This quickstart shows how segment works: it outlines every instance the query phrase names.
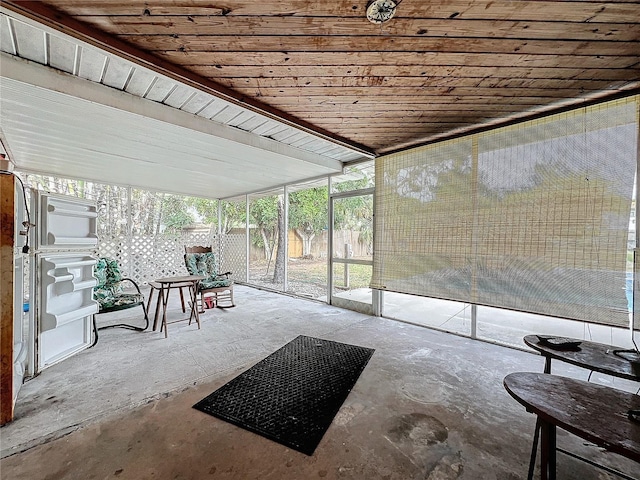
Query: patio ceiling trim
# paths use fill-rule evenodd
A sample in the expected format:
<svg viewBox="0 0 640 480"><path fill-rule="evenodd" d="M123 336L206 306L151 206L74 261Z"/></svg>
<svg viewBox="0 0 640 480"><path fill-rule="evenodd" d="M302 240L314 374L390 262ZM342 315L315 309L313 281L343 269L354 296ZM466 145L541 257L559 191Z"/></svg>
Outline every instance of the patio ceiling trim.
<svg viewBox="0 0 640 480"><path fill-rule="evenodd" d="M164 122L244 145L298 160L322 166L337 172L342 170L343 166L342 162L278 142L267 137L258 136L239 129L214 122L171 107L123 92L77 77L45 67L35 63L8 55L0 52L2 67L2 77L60 93L144 117Z"/></svg>
<svg viewBox="0 0 640 480"><path fill-rule="evenodd" d="M342 171L343 165L340 161L208 120L171 107L20 59L3 53L1 57L3 67L1 83L2 121L3 133L9 140L19 171L46 174L207 198L221 198L258 190L274 188L285 183L297 182Z"/></svg>

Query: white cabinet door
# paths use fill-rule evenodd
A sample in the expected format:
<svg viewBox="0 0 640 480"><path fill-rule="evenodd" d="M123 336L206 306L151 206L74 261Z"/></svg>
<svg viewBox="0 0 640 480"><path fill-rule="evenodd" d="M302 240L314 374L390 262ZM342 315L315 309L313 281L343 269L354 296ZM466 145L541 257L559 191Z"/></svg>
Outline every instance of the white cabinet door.
<svg viewBox="0 0 640 480"><path fill-rule="evenodd" d="M40 279L39 338L39 369L45 368L86 348L91 344L92 315L98 311L98 303L92 299L92 291L97 282L93 274L93 268L97 261L92 255L73 252L51 254L38 254L36 260L39 265Z"/></svg>
<svg viewBox="0 0 640 480"><path fill-rule="evenodd" d="M38 192L36 203L38 211L38 221L34 262L37 270L36 290L38 294L38 304L36 310L37 340L37 366L39 371L89 347L92 342L92 315L98 311L98 304L93 298L93 287L98 283L93 275L93 268L97 261L92 254L97 245L97 209L94 201L79 198Z"/></svg>

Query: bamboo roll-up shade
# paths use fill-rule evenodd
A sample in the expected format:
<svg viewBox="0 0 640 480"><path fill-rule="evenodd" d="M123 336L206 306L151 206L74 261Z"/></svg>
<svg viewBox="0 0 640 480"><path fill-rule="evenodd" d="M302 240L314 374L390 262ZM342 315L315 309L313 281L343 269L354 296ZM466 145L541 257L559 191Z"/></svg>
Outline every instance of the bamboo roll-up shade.
<svg viewBox="0 0 640 480"><path fill-rule="evenodd" d="M376 220L372 288L472 303L611 325L629 325L625 287L629 223L638 153L638 96L606 103L391 155L376 160Z"/></svg>

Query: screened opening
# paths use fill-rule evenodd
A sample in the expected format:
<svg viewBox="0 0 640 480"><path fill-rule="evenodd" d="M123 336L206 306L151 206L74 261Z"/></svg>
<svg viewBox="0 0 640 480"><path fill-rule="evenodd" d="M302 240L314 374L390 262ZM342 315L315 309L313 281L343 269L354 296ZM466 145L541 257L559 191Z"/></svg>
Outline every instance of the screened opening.
<svg viewBox="0 0 640 480"><path fill-rule="evenodd" d="M619 326L629 326L629 311L626 292L629 228L637 159L638 127L638 95L541 119L387 156L376 161L376 214L374 266L372 286L383 290L464 302L555 317Z"/></svg>

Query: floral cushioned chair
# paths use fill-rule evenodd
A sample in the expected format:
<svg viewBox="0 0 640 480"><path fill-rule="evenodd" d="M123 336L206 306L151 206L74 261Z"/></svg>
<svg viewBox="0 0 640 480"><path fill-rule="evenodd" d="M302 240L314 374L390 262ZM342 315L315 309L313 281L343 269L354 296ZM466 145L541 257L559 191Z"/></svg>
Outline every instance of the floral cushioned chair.
<svg viewBox="0 0 640 480"><path fill-rule="evenodd" d="M93 317L94 341L92 347L98 342L98 330L117 327L130 329L138 331L142 331L147 329L149 325L149 321L144 297L141 292L139 287L135 281L129 278L122 277L117 261L109 258L99 258L94 268L94 274L97 280L97 284L94 288L94 299L99 303L99 311ZM96 320L96 315L118 311L139 306L143 308L145 323L144 327L125 324L116 324L97 327ZM125 292L123 285L125 281L130 282L135 288L136 292Z"/></svg>
<svg viewBox="0 0 640 480"><path fill-rule="evenodd" d="M233 295L233 282L229 277L232 272L219 273L218 261L216 256L212 251L211 247L195 246L197 247L185 247L185 265L190 275L199 275L207 277L198 283L198 291L203 309L209 298L214 302L210 306L221 308L229 308L235 306ZM219 303L221 300L225 302L225 306Z"/></svg>

